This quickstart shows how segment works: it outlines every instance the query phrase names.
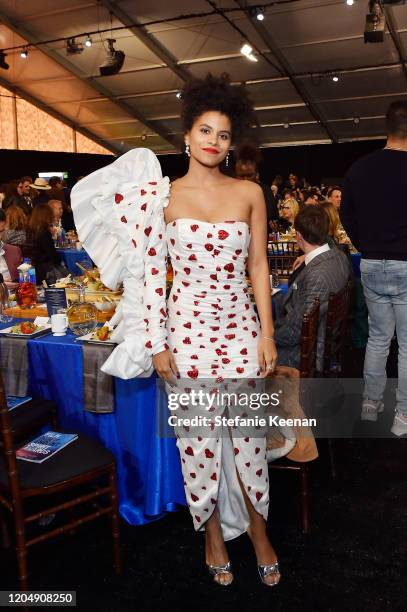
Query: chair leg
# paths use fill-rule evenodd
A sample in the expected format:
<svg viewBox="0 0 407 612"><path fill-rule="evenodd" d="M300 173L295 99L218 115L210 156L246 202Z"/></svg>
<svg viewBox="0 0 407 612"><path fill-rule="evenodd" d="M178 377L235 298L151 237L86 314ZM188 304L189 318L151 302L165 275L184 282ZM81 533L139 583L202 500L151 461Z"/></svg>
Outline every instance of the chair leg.
<svg viewBox="0 0 407 612"><path fill-rule="evenodd" d="M27 548L26 544L24 526L23 519L16 511L14 516L15 522L16 546L17 559L18 563L18 570L20 590L24 591L28 590L27 560Z"/></svg>
<svg viewBox="0 0 407 612"><path fill-rule="evenodd" d="M109 479L110 481L110 491L111 489L110 497L112 509L112 532L113 542L114 564L115 572L118 576L121 572L121 563L120 540L120 531L119 512L118 505L117 482L115 468L112 468Z"/></svg>
<svg viewBox="0 0 407 612"><path fill-rule="evenodd" d="M333 439L329 438L328 439L328 446L329 456L331 475L333 479L336 479L337 474L336 469L335 454L334 447L334 443Z"/></svg>
<svg viewBox="0 0 407 612"><path fill-rule="evenodd" d="M309 532L309 500L308 477L308 466L305 464L301 466L300 472L301 476L301 491L302 521L302 525L304 534Z"/></svg>

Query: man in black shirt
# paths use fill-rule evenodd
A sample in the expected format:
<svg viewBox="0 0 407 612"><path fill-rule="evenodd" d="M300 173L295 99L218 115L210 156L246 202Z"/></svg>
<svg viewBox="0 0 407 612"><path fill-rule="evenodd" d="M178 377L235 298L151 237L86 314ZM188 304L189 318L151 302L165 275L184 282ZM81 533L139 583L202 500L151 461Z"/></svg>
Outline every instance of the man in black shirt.
<svg viewBox="0 0 407 612"><path fill-rule="evenodd" d="M357 161L350 169L345 178L340 214L341 221L352 242L362 254L361 267L361 277L369 315L369 334L364 367L365 386L361 417L364 420L376 421L378 413L383 410L383 396L386 384L386 363L391 341L396 330L399 348L398 361L398 383L396 412L391 432L399 437L407 433L407 208L404 199L407 189L407 100L391 103L386 115L387 143L385 148L374 152Z"/></svg>

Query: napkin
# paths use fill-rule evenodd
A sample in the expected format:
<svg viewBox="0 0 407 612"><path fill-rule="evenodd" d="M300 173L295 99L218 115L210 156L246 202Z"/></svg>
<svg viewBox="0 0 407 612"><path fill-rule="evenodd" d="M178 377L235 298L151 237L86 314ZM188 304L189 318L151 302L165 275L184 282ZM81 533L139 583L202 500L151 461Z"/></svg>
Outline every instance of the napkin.
<svg viewBox="0 0 407 612"><path fill-rule="evenodd" d="M110 345L90 344L83 342L83 378L84 400L84 410L97 413L108 413L114 411L114 377L101 371L101 366L111 354L115 346Z"/></svg>
<svg viewBox="0 0 407 612"><path fill-rule="evenodd" d="M1 346L0 368L4 383L6 394L19 397L27 396L28 392L28 360L27 339L6 337L1 338L0 348Z"/></svg>

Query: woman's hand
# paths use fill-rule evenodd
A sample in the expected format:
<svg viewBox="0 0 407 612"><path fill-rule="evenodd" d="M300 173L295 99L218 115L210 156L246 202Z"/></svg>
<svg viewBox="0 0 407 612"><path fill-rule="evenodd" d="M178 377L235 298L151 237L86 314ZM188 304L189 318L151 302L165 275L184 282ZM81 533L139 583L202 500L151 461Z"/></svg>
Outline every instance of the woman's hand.
<svg viewBox="0 0 407 612"><path fill-rule="evenodd" d="M258 357L259 363L261 370L267 374L274 371L277 365L277 351L276 346L274 341L267 338L261 337L258 343Z"/></svg>
<svg viewBox="0 0 407 612"><path fill-rule="evenodd" d="M305 259L305 255L300 255L302 256L297 257L293 264L293 271L294 271L304 263Z"/></svg>
<svg viewBox="0 0 407 612"><path fill-rule="evenodd" d="M170 350L166 350L156 354L152 358L152 362L155 369L160 378L161 378L170 384L174 382L174 377L178 379L179 374L175 360L171 351Z"/></svg>

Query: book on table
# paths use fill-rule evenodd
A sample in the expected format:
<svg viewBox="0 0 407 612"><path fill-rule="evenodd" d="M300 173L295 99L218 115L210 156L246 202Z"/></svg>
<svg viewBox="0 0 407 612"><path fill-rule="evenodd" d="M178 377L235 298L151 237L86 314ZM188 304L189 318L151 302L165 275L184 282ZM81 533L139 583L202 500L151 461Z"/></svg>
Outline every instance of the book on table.
<svg viewBox="0 0 407 612"><path fill-rule="evenodd" d="M34 439L16 451L16 458L22 460L37 463L41 463L55 454L72 442L78 438L78 434L73 434L61 433L53 431L49 431Z"/></svg>
<svg viewBox="0 0 407 612"><path fill-rule="evenodd" d="M17 397L19 396L7 396L7 406L9 411L10 411L19 406L33 399L31 396Z"/></svg>

